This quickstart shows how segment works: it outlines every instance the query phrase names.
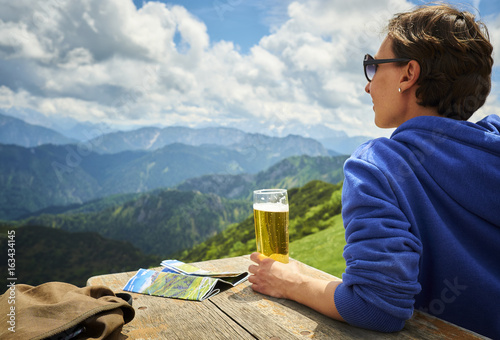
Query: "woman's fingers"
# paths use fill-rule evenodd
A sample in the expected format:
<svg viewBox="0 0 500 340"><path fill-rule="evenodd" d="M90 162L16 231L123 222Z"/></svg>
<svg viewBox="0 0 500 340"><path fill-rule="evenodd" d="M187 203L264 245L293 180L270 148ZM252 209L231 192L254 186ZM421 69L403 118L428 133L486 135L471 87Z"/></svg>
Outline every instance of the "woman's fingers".
<svg viewBox="0 0 500 340"><path fill-rule="evenodd" d="M259 268L259 266L257 265L250 265L248 269L248 272L251 274L256 274Z"/></svg>
<svg viewBox="0 0 500 340"><path fill-rule="evenodd" d="M250 259L254 262L258 264L260 264L264 259L268 258L268 257L258 252L255 252L250 255Z"/></svg>

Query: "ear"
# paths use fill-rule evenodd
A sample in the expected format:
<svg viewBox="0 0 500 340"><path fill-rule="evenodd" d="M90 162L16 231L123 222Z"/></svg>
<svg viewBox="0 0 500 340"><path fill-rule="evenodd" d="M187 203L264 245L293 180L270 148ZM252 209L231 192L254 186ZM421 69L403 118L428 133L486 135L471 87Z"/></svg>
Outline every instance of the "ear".
<svg viewBox="0 0 500 340"><path fill-rule="evenodd" d="M402 68L402 72L400 80L400 84L399 84L402 92L409 89L414 86L417 82L419 78L421 70L420 66L418 62L414 60L411 60L407 65Z"/></svg>

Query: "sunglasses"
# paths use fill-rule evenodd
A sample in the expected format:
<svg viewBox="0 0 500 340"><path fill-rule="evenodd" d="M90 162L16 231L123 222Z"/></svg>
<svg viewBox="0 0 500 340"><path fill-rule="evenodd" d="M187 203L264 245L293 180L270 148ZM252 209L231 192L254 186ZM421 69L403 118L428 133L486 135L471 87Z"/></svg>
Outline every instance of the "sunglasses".
<svg viewBox="0 0 500 340"><path fill-rule="evenodd" d="M407 58L384 59L374 59L371 55L367 54L366 54L363 61L364 71L366 78L370 83L377 70L377 65L379 64L395 62L408 62L412 60Z"/></svg>

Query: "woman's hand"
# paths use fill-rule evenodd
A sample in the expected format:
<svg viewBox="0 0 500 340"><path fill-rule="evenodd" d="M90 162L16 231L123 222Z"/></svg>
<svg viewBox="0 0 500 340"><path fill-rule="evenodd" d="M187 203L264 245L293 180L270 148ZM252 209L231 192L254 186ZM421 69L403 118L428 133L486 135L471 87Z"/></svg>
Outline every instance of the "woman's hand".
<svg viewBox="0 0 500 340"><path fill-rule="evenodd" d="M251 275L248 280L252 284L251 288L255 291L260 293L278 298L285 298L290 299L287 288L291 288L292 285L297 285L300 281L301 274L298 271L295 263L283 264L257 252L251 254L250 259L257 264L255 265L250 265L248 270Z"/></svg>
<svg viewBox="0 0 500 340"><path fill-rule="evenodd" d="M276 261L257 252L251 254L250 258L255 264L250 265L248 270L250 274L249 281L253 290L260 293L278 298L284 298L296 301L332 318L343 321L335 306L334 299L334 295L336 287L343 282L340 280L330 281L313 278L300 273L295 263L284 264Z"/></svg>

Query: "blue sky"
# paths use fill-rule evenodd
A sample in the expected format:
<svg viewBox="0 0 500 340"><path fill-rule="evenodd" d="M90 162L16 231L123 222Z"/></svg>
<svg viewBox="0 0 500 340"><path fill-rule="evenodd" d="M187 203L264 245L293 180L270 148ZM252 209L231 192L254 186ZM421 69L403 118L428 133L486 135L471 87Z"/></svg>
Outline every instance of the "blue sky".
<svg viewBox="0 0 500 340"><path fill-rule="evenodd" d="M294 1L286 0L269 0L265 1L235 0L217 0L213 1L201 0L177 0L169 1L163 0L159 2L171 5L179 5L184 7L206 24L208 32L211 38L216 41L223 40L232 41L236 43L241 47L241 51L245 53L253 46L257 44L262 37L269 34L274 26L281 24L287 20L286 9L287 5ZM496 0L476 1L469 0L457 1L447 1L461 6L465 6L478 9L482 17L491 14L500 12L500 2ZM137 8L141 8L146 1L142 0L134 0L134 3ZM419 5L425 2L419 1L412 0L411 3Z"/></svg>
<svg viewBox="0 0 500 340"><path fill-rule="evenodd" d="M0 109L8 113L35 122L61 122L75 119L104 124L112 129L127 129L150 125L160 126L181 125L193 127L226 126L273 135L300 134L307 135L320 127L343 131L350 135L387 136L391 131L378 129L374 124L371 98L363 91L366 84L361 65L362 55L376 52L383 37L381 30L392 15L409 9L420 2L403 0L216 0L212 1L192 0L157 1L127 0L50 0L43 2L0 0ZM494 0L466 1L455 2L468 4L488 26L495 51L500 49L500 5ZM500 54L494 53L493 91L485 105L472 119L477 120L488 114L500 112Z"/></svg>
<svg viewBox="0 0 500 340"><path fill-rule="evenodd" d="M236 42L239 45L243 53L248 53L251 47L257 44L262 37L269 34L272 26L278 25L287 20L286 10L287 4L291 2L286 0L251 1L247 0L218 0L214 1L198 0L175 0L173 1L159 1L168 5L179 5L184 7L201 20L207 25L207 31L211 38L215 41L223 40ZM144 2L143 0L133 0L136 7L141 8Z"/></svg>

